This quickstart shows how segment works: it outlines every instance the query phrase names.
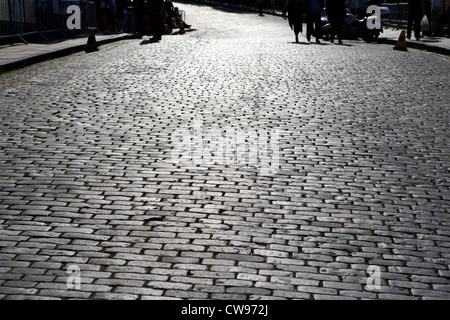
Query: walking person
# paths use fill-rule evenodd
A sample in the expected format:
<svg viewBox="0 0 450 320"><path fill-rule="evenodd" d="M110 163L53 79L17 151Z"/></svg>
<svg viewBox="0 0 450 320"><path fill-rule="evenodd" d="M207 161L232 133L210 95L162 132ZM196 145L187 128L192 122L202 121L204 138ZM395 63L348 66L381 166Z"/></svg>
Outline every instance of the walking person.
<svg viewBox="0 0 450 320"><path fill-rule="evenodd" d="M306 13L307 27L307 40L310 41L313 34L316 39L316 43L320 43L321 31L321 13L324 7L324 0L306 0L305 8Z"/></svg>
<svg viewBox="0 0 450 320"><path fill-rule="evenodd" d="M106 32L106 31L108 28L106 20L105 11L105 1L101 0L95 0L96 15L97 27L101 32Z"/></svg>
<svg viewBox="0 0 450 320"><path fill-rule="evenodd" d="M163 0L149 0L149 12L152 34L153 32L153 37L150 39L152 42L156 42L162 39L163 21L163 15L162 11L163 7Z"/></svg>
<svg viewBox="0 0 450 320"><path fill-rule="evenodd" d="M104 32L107 34L116 33L118 33L118 26L117 17L116 4L115 0L109 0L107 1L106 2L105 10L106 16L108 29Z"/></svg>
<svg viewBox="0 0 450 320"><path fill-rule="evenodd" d="M259 16L264 16L263 13L263 0L257 0L257 5L259 13Z"/></svg>
<svg viewBox="0 0 450 320"><path fill-rule="evenodd" d="M433 36L440 36L441 34L441 28L442 24L440 23L440 19L443 13L443 0L432 0L431 16L432 22L431 20L431 25Z"/></svg>
<svg viewBox="0 0 450 320"><path fill-rule="evenodd" d="M414 30L414 35L416 39L416 40L420 40L421 22L422 19L424 15L424 4L423 0L408 0L408 15L407 36L406 34L407 39L410 39L411 37L412 30Z"/></svg>
<svg viewBox="0 0 450 320"><path fill-rule="evenodd" d="M147 9L145 0L135 0L133 3L134 13L137 23L136 30L135 30L138 34L143 35L145 35L147 30L146 29L146 13Z"/></svg>
<svg viewBox="0 0 450 320"><path fill-rule="evenodd" d="M165 0L163 4L163 8L162 13L163 11L163 23L168 26L169 32L171 34L173 30L173 20L174 10L174 6L171 0Z"/></svg>
<svg viewBox="0 0 450 320"><path fill-rule="evenodd" d="M450 0L444 0L445 8L446 19L447 33L447 37L450 37Z"/></svg>
<svg viewBox="0 0 450 320"><path fill-rule="evenodd" d="M300 32L303 32L303 24L304 4L304 0L287 0L284 7L282 12L283 18L287 19L286 18L286 12L288 15L288 19L289 25L294 32L295 36L295 42L298 43L299 41L298 36Z"/></svg>
<svg viewBox="0 0 450 320"><path fill-rule="evenodd" d="M423 35L430 36L432 35L431 23L432 19L431 18L431 0L424 0L424 14L426 17L428 21L429 25L429 30L427 31L423 30Z"/></svg>
<svg viewBox="0 0 450 320"><path fill-rule="evenodd" d="M334 36L337 35L339 44L342 44L342 26L344 22L346 14L346 0L328 0L326 3L326 9L328 17L329 22L331 26L331 35L330 40L333 44L334 40Z"/></svg>
<svg viewBox="0 0 450 320"><path fill-rule="evenodd" d="M118 31L119 33L123 33L123 27L125 14L125 10L127 3L127 1L125 0L115 0L116 4L117 18L118 27Z"/></svg>

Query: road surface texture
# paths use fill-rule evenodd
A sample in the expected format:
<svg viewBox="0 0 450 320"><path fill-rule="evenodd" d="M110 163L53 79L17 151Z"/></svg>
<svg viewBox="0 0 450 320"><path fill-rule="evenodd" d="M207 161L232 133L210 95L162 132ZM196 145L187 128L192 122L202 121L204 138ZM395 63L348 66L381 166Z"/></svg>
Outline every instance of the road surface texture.
<svg viewBox="0 0 450 320"><path fill-rule="evenodd" d="M0 76L0 299L76 298L87 299L157 299L162 298L227 299L450 299L450 191L449 100L450 66L448 57L412 50L406 52L394 51L391 45L369 44L359 41L345 41L344 45L307 43L303 35L296 45L293 33L283 18L222 8L180 4L195 31L164 37L160 43L149 43L148 37L101 46L99 53L81 53L45 62Z"/></svg>

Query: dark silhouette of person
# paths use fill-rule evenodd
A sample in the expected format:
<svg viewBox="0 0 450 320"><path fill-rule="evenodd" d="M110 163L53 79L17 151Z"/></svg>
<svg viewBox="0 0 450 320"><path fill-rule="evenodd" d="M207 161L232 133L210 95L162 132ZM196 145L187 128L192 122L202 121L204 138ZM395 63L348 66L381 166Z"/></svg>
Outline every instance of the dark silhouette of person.
<svg viewBox="0 0 450 320"><path fill-rule="evenodd" d="M107 30L107 26L105 13L104 10L105 2L103 2L100 0L95 0L96 15L97 27L101 32L105 32Z"/></svg>
<svg viewBox="0 0 450 320"><path fill-rule="evenodd" d="M137 30L135 31L141 35L147 34L146 33L146 14L147 8L146 1L144 0L135 0L133 3L135 16L137 21Z"/></svg>
<svg viewBox="0 0 450 320"><path fill-rule="evenodd" d="M447 37L450 37L450 1L448 0L444 0L445 9L445 13L447 20L446 19L447 31Z"/></svg>
<svg viewBox="0 0 450 320"><path fill-rule="evenodd" d="M345 5L346 0L328 0L326 3L326 9L328 17L329 22L331 27L331 34L330 41L333 42L336 34L341 45L342 43L342 27L346 14L346 3Z"/></svg>
<svg viewBox="0 0 450 320"><path fill-rule="evenodd" d="M169 31L171 33L172 33L173 27L173 20L174 10L174 6L171 0L165 0L163 6L163 14L164 24L167 25L168 25Z"/></svg>
<svg viewBox="0 0 450 320"><path fill-rule="evenodd" d="M429 23L429 30L422 33L425 35L430 36L432 35L431 22L431 0L424 0L424 13L426 16Z"/></svg>
<svg viewBox="0 0 450 320"><path fill-rule="evenodd" d="M307 40L310 41L312 35L314 35L316 39L316 43L320 43L319 38L320 40L321 34L321 13L324 7L324 0L306 0L305 3L307 26Z"/></svg>
<svg viewBox="0 0 450 320"><path fill-rule="evenodd" d="M257 0L257 5L259 13L259 16L263 16L263 0Z"/></svg>
<svg viewBox="0 0 450 320"><path fill-rule="evenodd" d="M304 0L287 0L283 9L282 14L285 19L287 12L288 16L288 21L289 25L294 32L295 38L296 43L299 43L298 34L303 31L303 24L304 4Z"/></svg>
<svg viewBox="0 0 450 320"><path fill-rule="evenodd" d="M162 36L163 24L163 15L162 11L163 7L163 0L149 0L149 13L151 24L151 28L153 35L151 39L151 41L155 42L161 40Z"/></svg>
<svg viewBox="0 0 450 320"><path fill-rule="evenodd" d="M117 17L118 27L118 32L121 33L123 32L123 26L125 14L125 9L127 5L127 0L115 0L116 4Z"/></svg>
<svg viewBox="0 0 450 320"><path fill-rule="evenodd" d="M424 15L424 4L423 0L408 0L408 17L407 34L407 38L410 39L411 37L412 30L414 29L414 35L416 39L416 40L420 40L421 22L422 19Z"/></svg>

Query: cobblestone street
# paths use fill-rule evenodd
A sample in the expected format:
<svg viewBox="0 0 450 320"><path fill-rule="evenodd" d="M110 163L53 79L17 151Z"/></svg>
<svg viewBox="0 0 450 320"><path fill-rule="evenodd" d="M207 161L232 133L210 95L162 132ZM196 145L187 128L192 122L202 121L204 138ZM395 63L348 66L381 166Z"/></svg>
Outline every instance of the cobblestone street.
<svg viewBox="0 0 450 320"><path fill-rule="evenodd" d="M450 299L450 150L449 107L450 59L444 56L411 49L407 52L394 51L392 46L345 40L343 45L307 43L303 33L297 45L286 21L279 17L222 8L175 3L186 12L186 20L196 31L163 37L160 43L148 43L148 37L103 45L97 53L79 53L41 63L0 76L0 299L48 299L52 298L117 299ZM68 267L78 267L82 287L68 289ZM220 158L223 140L231 139L231 159Z"/></svg>

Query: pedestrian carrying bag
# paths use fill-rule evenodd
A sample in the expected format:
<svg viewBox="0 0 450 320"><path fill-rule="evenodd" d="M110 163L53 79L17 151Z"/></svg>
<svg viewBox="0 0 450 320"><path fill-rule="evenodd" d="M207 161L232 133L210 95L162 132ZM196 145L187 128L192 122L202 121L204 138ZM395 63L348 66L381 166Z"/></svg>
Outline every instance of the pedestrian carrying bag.
<svg viewBox="0 0 450 320"><path fill-rule="evenodd" d="M427 32L430 31L430 25L426 15L424 15L421 21L421 28L423 32Z"/></svg>

